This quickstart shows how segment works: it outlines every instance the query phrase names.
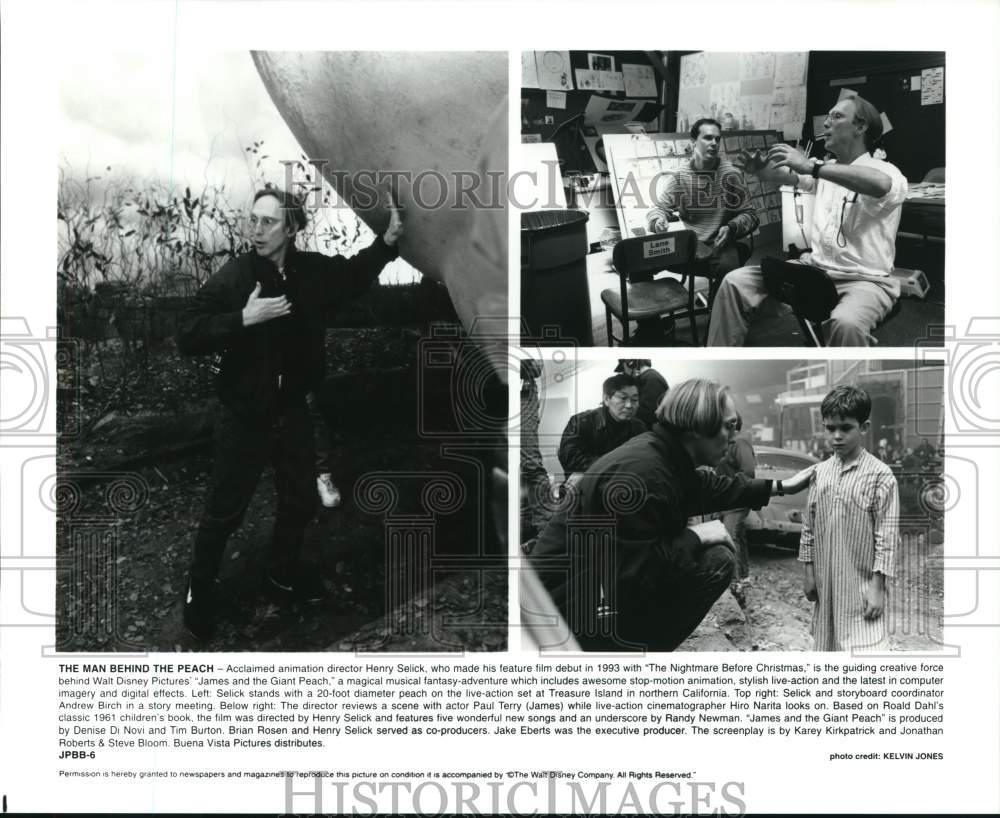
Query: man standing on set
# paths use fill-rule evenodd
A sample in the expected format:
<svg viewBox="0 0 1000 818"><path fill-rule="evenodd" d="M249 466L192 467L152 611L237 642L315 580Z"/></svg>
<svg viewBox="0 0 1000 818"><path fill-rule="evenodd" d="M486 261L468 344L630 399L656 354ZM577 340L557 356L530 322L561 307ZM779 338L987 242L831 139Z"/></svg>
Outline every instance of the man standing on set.
<svg viewBox="0 0 1000 818"><path fill-rule="evenodd" d="M884 131L880 115L874 106L857 95L845 97L830 110L824 123L825 149L837 159L825 162L807 157L789 144L774 144L765 155L744 150L739 156L745 171L767 181L815 193L811 224L811 249L797 261L820 268L832 278L840 298L826 325L830 346L868 346L873 342L871 331L889 313L900 294L900 285L892 276L896 236L908 183L896 166L872 156L871 150ZM753 265L734 270L723 281L714 300L708 336L708 346L742 346L754 313L768 296L760 266Z"/></svg>
<svg viewBox="0 0 1000 818"><path fill-rule="evenodd" d="M214 466L194 546L189 580L184 596L183 625L199 640L209 639L214 631L217 575L226 542L242 521L266 464L273 465L277 503L266 578L272 589L293 600L320 601L325 592L319 575L301 565L300 556L306 526L314 515L317 502L313 432L306 400L308 391L318 388L324 375L325 318L342 302L361 293L374 283L384 266L398 255L396 244L404 229L399 212L391 202L388 228L368 247L349 259L297 250L294 237L307 223L302 203L286 191L266 187L256 193L248 221L253 250L230 260L201 287L183 316L176 340L183 355L222 353L218 379L219 409L214 428Z"/></svg>
<svg viewBox="0 0 1000 818"><path fill-rule="evenodd" d="M669 387L665 378L651 366L651 359L619 359L618 364L614 371L626 374L634 378L639 386L639 403L636 413L637 418L650 430L654 425L656 409Z"/></svg>

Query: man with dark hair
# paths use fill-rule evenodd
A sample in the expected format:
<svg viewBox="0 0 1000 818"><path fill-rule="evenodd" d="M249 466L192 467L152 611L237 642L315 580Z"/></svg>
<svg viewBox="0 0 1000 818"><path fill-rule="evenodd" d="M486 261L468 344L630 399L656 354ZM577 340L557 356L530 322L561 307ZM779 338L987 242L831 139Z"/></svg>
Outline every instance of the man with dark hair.
<svg viewBox="0 0 1000 818"><path fill-rule="evenodd" d="M577 485L577 501L557 511L540 536L531 556L535 568L583 649L672 651L691 634L728 585L736 567L731 538L720 520L688 526L690 517L734 507L760 508L771 496L802 491L809 483L812 466L784 481L752 480L744 475L726 478L700 466L714 467L724 455L738 418L727 388L703 379L691 379L671 388L661 403L653 430L630 440L594 462Z"/></svg>
<svg viewBox="0 0 1000 818"><path fill-rule="evenodd" d="M272 198L276 200L283 215L284 227L296 233L302 230L307 226L308 220L302 200L290 192L275 187L265 187L255 192L252 202L252 208L256 208L257 203L263 198ZM248 221L253 232L255 224L253 209Z"/></svg>
<svg viewBox="0 0 1000 818"><path fill-rule="evenodd" d="M765 181L792 186L815 195L810 228L811 249L797 261L823 269L833 280L840 297L827 324L828 343L833 346L870 346L872 329L889 313L900 293L900 285L892 276L896 235L908 183L896 166L872 156L870 151L882 133L881 119L873 105L854 95L841 99L827 114L824 127L825 148L836 160L812 160L787 143L774 144L765 155L744 150L739 157L744 169ZM735 270L724 279L714 301L708 335L708 346L742 346L754 314L768 296L760 266L754 265Z"/></svg>
<svg viewBox="0 0 1000 818"><path fill-rule="evenodd" d="M396 243L403 229L399 211L391 204L388 228L373 244L349 259L296 250L295 235L307 222L301 203L285 192L270 187L256 193L247 223L253 250L230 260L201 287L182 316L176 344L183 355L222 353L217 383L219 407L214 430L215 463L194 545L190 574L184 598L184 625L197 639L208 639L214 630L216 578L226 542L243 518L267 462L273 465L278 502L266 573L271 587L293 598L312 601L322 598L324 589L318 576L302 567L300 555L305 528L314 515L317 499L314 471L314 443L305 394L319 386L324 375L325 320L338 305L373 285L384 265L397 256Z"/></svg>
<svg viewBox="0 0 1000 818"><path fill-rule="evenodd" d="M639 420L645 424L647 429L651 429L655 420L655 412L669 386L664 377L652 367L650 359L619 359L615 372L620 372L632 376L637 381L639 388L639 404L636 414Z"/></svg>
<svg viewBox="0 0 1000 818"><path fill-rule="evenodd" d="M722 276L740 265L735 241L752 233L757 227L759 222L741 170L729 161L720 159L721 141L721 127L715 119L698 119L691 130L692 155L688 167L665 175L659 186L657 205L647 214L647 225L651 233L666 232L669 221L676 221L675 213L679 213L681 221L696 234L698 241L697 257L701 262L705 275Z"/></svg>
<svg viewBox="0 0 1000 818"><path fill-rule="evenodd" d="M565 472L567 486L573 487L590 465L603 455L619 446L631 438L646 431L644 424L634 417L639 403L639 388L635 378L625 374L617 374L603 381L603 399L602 406L573 415L563 433L558 451L558 459Z"/></svg>

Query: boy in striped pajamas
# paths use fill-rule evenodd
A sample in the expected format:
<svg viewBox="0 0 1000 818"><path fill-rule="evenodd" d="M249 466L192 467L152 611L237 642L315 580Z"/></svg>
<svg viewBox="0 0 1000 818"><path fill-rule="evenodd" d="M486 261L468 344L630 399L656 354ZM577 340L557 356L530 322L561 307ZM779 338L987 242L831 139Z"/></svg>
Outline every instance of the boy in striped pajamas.
<svg viewBox="0 0 1000 818"><path fill-rule="evenodd" d="M890 468L862 447L861 442L870 425L871 399L865 391L851 386L839 386L826 395L821 406L822 418L834 456L819 464L814 472L800 541L799 560L804 563L804 589L807 599L816 603L812 626L815 651L880 651L888 649L884 612L886 578L893 576L894 551L898 540L898 486Z"/></svg>

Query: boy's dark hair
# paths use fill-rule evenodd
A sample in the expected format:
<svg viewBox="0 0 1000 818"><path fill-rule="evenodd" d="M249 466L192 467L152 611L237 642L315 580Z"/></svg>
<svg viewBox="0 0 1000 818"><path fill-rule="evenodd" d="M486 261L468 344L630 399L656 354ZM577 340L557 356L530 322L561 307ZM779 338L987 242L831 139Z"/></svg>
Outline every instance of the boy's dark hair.
<svg viewBox="0 0 1000 818"><path fill-rule="evenodd" d="M265 187L254 194L253 201L254 205L260 199L266 196L274 197L279 203L283 211L286 227L291 228L297 232L304 229L307 224L307 216L302 201L293 194L276 187Z"/></svg>
<svg viewBox="0 0 1000 818"><path fill-rule="evenodd" d="M696 120L691 129L690 134L691 140L694 141L699 137L701 127L706 124L715 126L722 133L722 126L716 119L710 118L701 118Z"/></svg>
<svg viewBox="0 0 1000 818"><path fill-rule="evenodd" d="M871 399L866 391L852 386L838 386L829 392L825 397L821 406L821 414L823 419L835 417L845 418L849 417L857 420L860 425L869 419L871 411Z"/></svg>
<svg viewBox="0 0 1000 818"><path fill-rule="evenodd" d="M603 393L604 397L610 397L615 394L618 390L629 387L634 387L638 388L639 384L634 377L621 373L608 378L603 383Z"/></svg>

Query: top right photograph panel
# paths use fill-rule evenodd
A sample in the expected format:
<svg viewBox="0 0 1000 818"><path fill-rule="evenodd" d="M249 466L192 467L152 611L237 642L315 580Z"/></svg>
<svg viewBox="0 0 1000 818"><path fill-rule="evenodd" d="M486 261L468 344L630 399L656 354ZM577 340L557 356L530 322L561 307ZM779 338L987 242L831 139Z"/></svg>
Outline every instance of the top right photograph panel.
<svg viewBox="0 0 1000 818"><path fill-rule="evenodd" d="M522 52L521 147L511 197L521 212L521 304L523 344L602 346L908 347L933 341L945 311L945 52L716 52L587 50Z"/></svg>

